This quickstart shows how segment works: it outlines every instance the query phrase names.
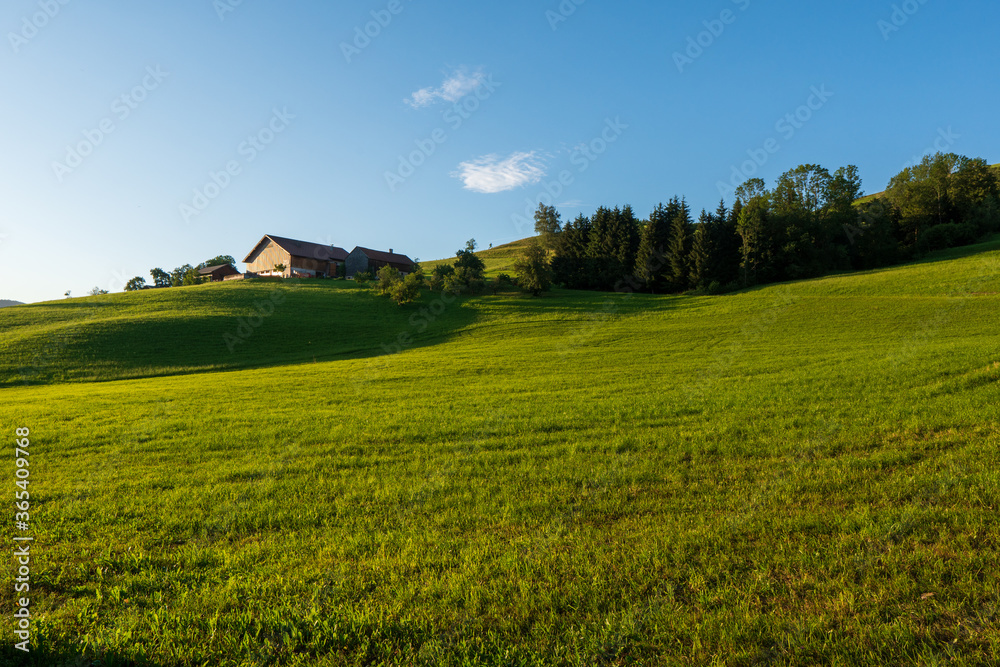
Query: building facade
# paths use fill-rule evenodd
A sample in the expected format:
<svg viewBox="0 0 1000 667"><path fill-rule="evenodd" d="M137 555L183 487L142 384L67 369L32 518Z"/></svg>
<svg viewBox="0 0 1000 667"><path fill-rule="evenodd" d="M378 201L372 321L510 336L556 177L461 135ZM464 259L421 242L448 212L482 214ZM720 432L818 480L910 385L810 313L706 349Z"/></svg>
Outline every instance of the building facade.
<svg viewBox="0 0 1000 667"><path fill-rule="evenodd" d="M405 275L413 271L414 263L409 257L396 253L391 249L387 252L360 247L355 247L348 256L345 265L346 275L350 278L358 273L365 272L376 274L378 270L385 266L392 266Z"/></svg>
<svg viewBox="0 0 1000 667"><path fill-rule="evenodd" d="M344 275L344 266L349 254L346 250L338 247L306 242L266 234L243 261L247 264L247 272L263 276L270 276L310 278L332 278ZM278 270L279 265L284 268Z"/></svg>

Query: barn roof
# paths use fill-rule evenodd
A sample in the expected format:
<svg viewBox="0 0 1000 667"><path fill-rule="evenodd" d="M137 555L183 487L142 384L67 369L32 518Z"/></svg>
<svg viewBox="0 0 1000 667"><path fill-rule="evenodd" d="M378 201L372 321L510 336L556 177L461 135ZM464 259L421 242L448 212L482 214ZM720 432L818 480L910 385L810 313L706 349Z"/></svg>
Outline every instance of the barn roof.
<svg viewBox="0 0 1000 667"><path fill-rule="evenodd" d="M361 250L369 259L393 264L410 265L414 263L410 258L404 255L394 253L375 250L358 246L354 250Z"/></svg>
<svg viewBox="0 0 1000 667"><path fill-rule="evenodd" d="M242 262L249 263L250 258L268 239L272 242L293 256L326 261L345 261L348 255L347 251L343 248L315 243L300 241L272 235L265 235Z"/></svg>
<svg viewBox="0 0 1000 667"><path fill-rule="evenodd" d="M212 273L220 269L231 268L235 271L236 269L229 264L219 265L210 267L206 267L199 270L199 274L206 275Z"/></svg>

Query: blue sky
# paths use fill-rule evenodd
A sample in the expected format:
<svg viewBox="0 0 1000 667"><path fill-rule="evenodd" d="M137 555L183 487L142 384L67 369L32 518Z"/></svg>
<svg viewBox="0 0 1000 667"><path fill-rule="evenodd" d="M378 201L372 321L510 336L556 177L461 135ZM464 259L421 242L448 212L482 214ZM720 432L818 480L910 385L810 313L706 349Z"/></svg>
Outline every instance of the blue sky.
<svg viewBox="0 0 1000 667"><path fill-rule="evenodd" d="M812 3L752 0L651 2L595 0L476 2L211 0L134 1L6 0L0 17L0 298L32 302L81 295L95 286L120 292L127 278L227 254L242 259L264 233L350 247L391 248L422 260L450 256L473 236L483 247L530 235L526 218L539 200L555 203L565 219L600 206L629 204L643 217L659 202L682 194L696 210L716 207L723 183L751 174L769 181L798 164L859 165L867 192L876 192L913 157L937 148L1000 162L1000 138L997 133L1000 7L994 0Z"/></svg>

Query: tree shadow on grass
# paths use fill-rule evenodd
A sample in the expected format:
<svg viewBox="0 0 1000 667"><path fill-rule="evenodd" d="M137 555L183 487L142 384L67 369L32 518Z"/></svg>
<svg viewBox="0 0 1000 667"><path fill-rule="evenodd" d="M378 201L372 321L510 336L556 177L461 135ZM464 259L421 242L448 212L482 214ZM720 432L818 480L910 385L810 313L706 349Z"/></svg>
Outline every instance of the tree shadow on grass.
<svg viewBox="0 0 1000 667"><path fill-rule="evenodd" d="M911 260L895 264L868 269L858 269L829 272L819 276L778 282L762 283L757 285L749 286L726 294L731 295L746 294L777 287L811 283L836 278L855 276L873 276L899 270L906 267L945 262L979 255L1000 250L1000 234L996 234L985 240L976 244L935 251Z"/></svg>
<svg viewBox="0 0 1000 667"><path fill-rule="evenodd" d="M68 308L80 309L77 316L65 319L57 331L47 326L54 308L59 312L63 304L50 305L14 325L12 332L20 334L0 352L0 387L145 378L382 356L398 350L439 344L474 322L477 310L465 306L466 299L425 292L419 302L401 306L368 290L336 286L333 281L289 281L288 285L269 283L239 285L237 289L184 289L173 292L174 301L151 303L147 313L133 301L118 306L102 304L96 309L86 304L67 304Z"/></svg>

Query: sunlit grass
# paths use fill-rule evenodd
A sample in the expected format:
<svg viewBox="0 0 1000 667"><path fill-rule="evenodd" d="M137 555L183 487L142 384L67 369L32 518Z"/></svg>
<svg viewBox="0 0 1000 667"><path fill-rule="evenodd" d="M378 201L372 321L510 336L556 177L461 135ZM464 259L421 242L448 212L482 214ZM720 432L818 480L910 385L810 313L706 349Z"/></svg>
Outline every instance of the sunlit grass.
<svg viewBox="0 0 1000 667"><path fill-rule="evenodd" d="M257 329L232 363L213 344L271 284L220 286L109 298L97 323L71 322L73 302L1 315L7 368L38 327L79 326L76 348L35 379L109 379L0 389L0 426L12 441L14 427L32 428L36 551L33 606L42 649L35 664L79 664L80 657L158 665L639 665L990 664L998 649L997 512L1000 453L997 243L904 267L774 286L721 297L659 297L557 292L539 299L510 295L464 298L446 305L423 330L410 320L434 299L403 309L343 284L306 284ZM116 352L100 335L145 318L171 333L155 351ZM303 353L302 330L315 320L316 362ZM416 337L396 355L383 352L402 333ZM13 609L12 586L2 583L0 606ZM212 330L212 337L189 336L192 321ZM120 380L138 367L160 377ZM10 638L9 613L0 628Z"/></svg>

